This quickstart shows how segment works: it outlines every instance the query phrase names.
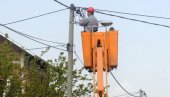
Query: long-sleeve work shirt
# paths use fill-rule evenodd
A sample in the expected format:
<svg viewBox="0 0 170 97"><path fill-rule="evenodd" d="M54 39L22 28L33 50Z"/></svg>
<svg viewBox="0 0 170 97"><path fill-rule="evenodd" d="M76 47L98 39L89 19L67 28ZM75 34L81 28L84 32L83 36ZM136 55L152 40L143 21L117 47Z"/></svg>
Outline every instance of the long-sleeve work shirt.
<svg viewBox="0 0 170 97"><path fill-rule="evenodd" d="M80 24L79 22L80 26L84 26L84 31L87 32L92 32L93 29L93 33L94 32L98 31L98 27L95 26L98 26L98 22L95 16L93 15L91 15L89 16L85 19L81 21L80 20Z"/></svg>

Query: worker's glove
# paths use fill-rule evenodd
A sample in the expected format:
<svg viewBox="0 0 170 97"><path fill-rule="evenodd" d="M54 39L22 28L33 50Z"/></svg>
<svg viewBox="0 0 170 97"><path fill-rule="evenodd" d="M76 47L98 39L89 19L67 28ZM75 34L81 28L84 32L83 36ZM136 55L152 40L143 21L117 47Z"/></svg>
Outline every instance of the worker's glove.
<svg viewBox="0 0 170 97"><path fill-rule="evenodd" d="M81 16L79 19L80 22L84 20L83 16L82 18Z"/></svg>

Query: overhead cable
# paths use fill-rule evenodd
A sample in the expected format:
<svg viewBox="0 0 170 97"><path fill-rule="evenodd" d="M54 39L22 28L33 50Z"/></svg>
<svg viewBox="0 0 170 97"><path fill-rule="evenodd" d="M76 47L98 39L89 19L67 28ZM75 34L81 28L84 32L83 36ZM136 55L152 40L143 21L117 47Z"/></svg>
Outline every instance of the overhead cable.
<svg viewBox="0 0 170 97"><path fill-rule="evenodd" d="M114 13L124 14L129 15L137 16L146 17L155 18L166 19L170 19L169 17L165 17L157 16L150 15L138 14L125 12L115 11L107 10L99 9L95 9L95 11L109 12ZM84 7L76 7L78 8L82 8L86 10L88 8Z"/></svg>
<svg viewBox="0 0 170 97"><path fill-rule="evenodd" d="M160 26L168 28L170 28L170 26L161 24L155 23L150 22L141 20L129 18L117 15L110 14L99 11L94 11L97 13L106 15L111 16L112 16L124 19L135 21L144 23L153 25Z"/></svg>
<svg viewBox="0 0 170 97"><path fill-rule="evenodd" d="M32 38L43 41L57 44L68 45L66 43L62 43L54 41L47 40L43 39L30 35L20 32L18 32L18 33ZM2 24L0 24L0 26L4 26L6 28L10 28Z"/></svg>
<svg viewBox="0 0 170 97"><path fill-rule="evenodd" d="M62 43L54 41L47 40L36 37L23 33L20 32L20 33L32 38L46 42L54 43L58 44L67 45L66 43Z"/></svg>
<svg viewBox="0 0 170 97"><path fill-rule="evenodd" d="M105 10L99 9L95 9L96 11L100 11L109 12L123 14L137 16L146 17L155 18L166 19L170 19L169 17L163 17L159 16L145 15L139 14L129 13L116 11Z"/></svg>
<svg viewBox="0 0 170 97"><path fill-rule="evenodd" d="M112 96L115 97L119 97L129 95L129 94L121 94L123 95ZM135 94L134 93L136 94L140 92L132 92L131 94Z"/></svg>
<svg viewBox="0 0 170 97"><path fill-rule="evenodd" d="M35 48L25 49L26 50L36 50L40 49L49 48L51 46L47 46L45 47L39 47Z"/></svg>
<svg viewBox="0 0 170 97"><path fill-rule="evenodd" d="M53 0L63 6L66 6L64 7L68 8L70 7L57 0Z"/></svg>
<svg viewBox="0 0 170 97"><path fill-rule="evenodd" d="M69 8L66 8L64 9L59 10L46 13L35 16L23 19L11 22L3 24L4 25L8 25L17 23L29 20L33 19L44 16L52 14L63 11Z"/></svg>
<svg viewBox="0 0 170 97"><path fill-rule="evenodd" d="M20 32L11 28L4 25L0 24L2 26L20 35L33 41L41 44L44 45L54 48L59 50L66 51L67 51L67 50L55 47L56 46L52 46L48 44L41 42L28 36L24 34L23 34Z"/></svg>
<svg viewBox="0 0 170 97"><path fill-rule="evenodd" d="M84 66L84 63L83 62L76 52L75 50L74 53L78 59L80 63ZM90 76L94 79L91 73ZM87 71L88 71L88 70L87 69Z"/></svg>
<svg viewBox="0 0 170 97"><path fill-rule="evenodd" d="M83 61L82 61L76 52L75 50L74 53L82 65L84 65Z"/></svg>
<svg viewBox="0 0 170 97"><path fill-rule="evenodd" d="M51 46L47 46L45 47L39 47L35 48L25 49L26 50L35 50L47 48L50 48ZM54 47L63 46L65 45L55 45L57 46L53 46Z"/></svg>
<svg viewBox="0 0 170 97"><path fill-rule="evenodd" d="M112 73L113 72L110 72L112 76L117 83L125 92L131 96L135 97L139 97L140 96L136 96L127 91L118 81Z"/></svg>
<svg viewBox="0 0 170 97"><path fill-rule="evenodd" d="M53 41L47 40L33 36L20 32L22 34L29 37L39 40L46 42L54 43L59 44L66 45L68 44L64 43Z"/></svg>

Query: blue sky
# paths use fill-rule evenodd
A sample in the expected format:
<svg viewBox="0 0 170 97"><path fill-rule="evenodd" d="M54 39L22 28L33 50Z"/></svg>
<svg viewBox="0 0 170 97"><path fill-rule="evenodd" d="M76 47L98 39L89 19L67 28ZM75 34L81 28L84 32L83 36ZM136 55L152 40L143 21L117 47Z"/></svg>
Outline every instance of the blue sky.
<svg viewBox="0 0 170 97"><path fill-rule="evenodd" d="M112 71L121 84L130 92L135 92L140 90L138 89L143 89L147 93L148 97L169 97L170 83L170 42L170 28L161 27L128 20L121 19L114 17L107 16L95 13L95 16L100 20L108 20L113 22L113 26L119 31L119 65L117 70ZM72 3L78 6L86 7L93 6L94 8L118 11L125 12L142 14L160 16L166 17L170 17L169 8L170 0L105 0L59 0L68 5ZM38 18L27 21L9 25L8 26L24 33L45 39L55 41L66 43L68 42L68 28L69 10L61 12ZM49 12L65 8L52 0L0 0L0 23L6 23ZM11 38L27 48L42 47L43 45L36 43L14 33L0 26L0 32L4 33L8 33ZM74 41L76 46L76 50L79 56L82 58L81 42L80 31L82 31L82 27L75 25L74 32ZM109 97L112 97L121 94L125 93L116 83L110 75L109 77L109 82L111 87L109 89ZM170 20L159 19L140 17L127 15L115 14L127 17L168 25L170 26ZM51 49L47 54L43 56L44 60L57 58L58 54L60 51L55 49ZM35 50L31 51L38 55L42 52L39 50ZM77 67L83 66L78 61L77 63Z"/></svg>

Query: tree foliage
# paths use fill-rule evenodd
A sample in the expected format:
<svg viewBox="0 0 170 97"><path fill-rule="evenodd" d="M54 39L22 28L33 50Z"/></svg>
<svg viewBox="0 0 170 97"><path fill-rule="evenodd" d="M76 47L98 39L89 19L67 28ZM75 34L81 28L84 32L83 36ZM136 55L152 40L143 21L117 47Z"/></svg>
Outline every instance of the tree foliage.
<svg viewBox="0 0 170 97"><path fill-rule="evenodd" d="M5 91L6 94L5 97L66 97L67 79L67 64L66 57L63 52L60 53L58 57L55 61L49 60L48 59L48 63L37 64L37 60L39 60L39 57L35 57L30 61L28 57L30 56L25 57L26 61L25 60L24 68L22 68L17 64L13 64L12 61L17 60L21 60L19 59L20 55L18 53L14 52L10 44L6 42L4 44L0 44L0 97L2 97ZM73 97L91 97L91 93L92 85L90 84L91 80L92 79L88 79L87 75L82 73L83 69L84 68L78 69L73 68ZM21 92L23 87L22 86L24 86L25 93ZM48 51L44 51L43 50L42 55L46 53ZM21 77L22 73L25 74L23 78ZM76 59L74 59L74 67L75 65ZM23 84L23 81L27 81ZM11 83L8 86L7 83ZM46 65L47 66L42 66L42 65ZM6 81L10 80L10 82ZM29 60L29 65L28 63ZM46 68L41 68L44 67Z"/></svg>
<svg viewBox="0 0 170 97"><path fill-rule="evenodd" d="M19 96L21 93L21 81L20 77L21 75L21 71L22 71L19 65L13 63L13 61L18 60L19 60L19 55L17 53L13 52L12 47L9 42L5 42L2 44L0 44L0 96L3 97L1 96L5 93L6 96L8 97L12 96L11 95L15 97L15 96ZM7 85L8 84L10 85Z"/></svg>
<svg viewBox="0 0 170 97"><path fill-rule="evenodd" d="M48 69L51 79L50 77L51 82L50 86L54 88L55 88L57 97L66 97L66 93L67 77L67 65L66 56L65 58L64 53L60 53L60 54L57 60L53 63L51 62L53 65L49 68ZM77 69L73 69L73 97L86 97L90 96L91 92L92 85L90 83L91 79L88 79L86 74L84 75L82 75L82 72L83 68L82 68L78 70ZM74 59L74 64L75 66L76 59ZM84 84L87 83L87 85Z"/></svg>

